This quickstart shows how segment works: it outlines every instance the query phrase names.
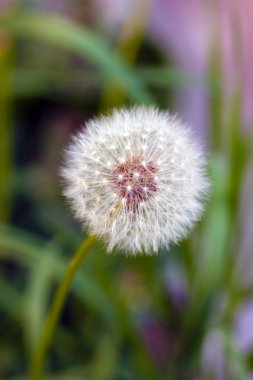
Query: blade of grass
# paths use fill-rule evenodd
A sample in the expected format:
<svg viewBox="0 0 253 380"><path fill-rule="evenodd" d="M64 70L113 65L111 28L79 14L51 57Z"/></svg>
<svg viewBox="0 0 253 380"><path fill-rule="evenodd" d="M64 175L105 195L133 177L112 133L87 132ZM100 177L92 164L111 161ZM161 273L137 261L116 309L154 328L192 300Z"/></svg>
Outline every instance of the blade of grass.
<svg viewBox="0 0 253 380"><path fill-rule="evenodd" d="M128 12L127 16L124 21L121 29L118 35L116 45L116 51L118 54L127 64L132 66L136 60L143 38L143 37L150 13L154 0L136 0L131 4L131 8ZM125 90L119 83L113 79L107 82L102 90L102 93L100 107L100 111L107 112L109 108L124 104L126 95Z"/></svg>
<svg viewBox="0 0 253 380"><path fill-rule="evenodd" d="M219 155L213 155L211 162L212 195L209 202L207 214L203 223L201 234L198 241L198 250L194 250L194 271L192 283L192 290L191 301L184 318L185 330L183 349L180 355L179 361L180 365L175 370L180 372L180 368L185 368L193 363L198 354L206 327L210 317L210 308L214 299L223 283L226 266L226 254L228 253L229 233L229 212L227 196L228 192L227 170L223 160Z"/></svg>
<svg viewBox="0 0 253 380"><path fill-rule="evenodd" d="M0 297L0 301L1 309L5 311L8 315L10 318L15 320L20 319L20 310L22 310L23 300L23 296L18 291L7 279L0 275L0 290L1 288Z"/></svg>
<svg viewBox="0 0 253 380"><path fill-rule="evenodd" d="M51 290L51 285L53 274L55 271L54 265L56 264L54 256L50 255L45 255L43 254L40 260L40 265L34 265L30 273L25 299L26 300L24 310L24 322L23 327L28 348L31 353L35 346L38 340L40 332L44 322L46 314L48 304L49 294Z"/></svg>
<svg viewBox="0 0 253 380"><path fill-rule="evenodd" d="M5 15L0 17L0 24L4 29L18 38L23 37L23 38L36 39L53 44L70 52L75 53L91 62L107 73L111 78L115 78L127 92L131 99L137 102L148 103L152 101L151 97L146 90L136 74L109 48L108 43L93 31L84 26L79 26L62 17L40 11L35 12L20 12L14 15Z"/></svg>
<svg viewBox="0 0 253 380"><path fill-rule="evenodd" d="M132 358L136 366L141 373L145 374L145 378L150 379L155 378L158 372L148 353L144 344L140 339L134 320L122 299L117 295L110 285L110 281L105 277L102 279L100 285L94 282L85 269L79 272L73 285L73 292L89 307L91 307L105 319L112 330L126 335L132 344L133 357ZM46 245L44 241L24 232L11 227L0 226L0 259L2 258L15 261L24 265L28 265L32 270L36 265L39 269L43 260L50 260L50 256L55 261L52 265L52 280L60 281L67 265L67 260L58 254L61 253L52 245ZM94 256L95 252L89 256ZM41 288L44 285L40 284Z"/></svg>
<svg viewBox="0 0 253 380"><path fill-rule="evenodd" d="M213 86L212 83L215 83L215 91L210 94L210 103L211 137L210 135L211 145L212 149L217 152L221 150L223 141L222 138L222 133L224 132L223 123L223 118L224 102L222 90L222 77L223 75L221 67L222 66L221 61L220 47L217 43L214 47L210 62L209 75L209 85ZM215 82L212 81L215 80Z"/></svg>
<svg viewBox="0 0 253 380"><path fill-rule="evenodd" d="M246 139L246 136L243 135L242 124L242 92L239 88L232 94L229 107L229 117L227 129L229 146L228 145L229 153L228 151L229 159L229 192L230 196L231 216L231 220L235 219L238 209L238 204L241 190L242 186L242 181L244 177L244 172L249 156L249 146Z"/></svg>
<svg viewBox="0 0 253 380"><path fill-rule="evenodd" d="M146 84L158 87L169 87L167 86L176 87L200 87L210 92L213 92L217 90L217 83L215 78L211 78L207 82L206 78L197 76L196 74L189 71L180 70L173 67L161 66L148 66L146 67L138 67L136 70L139 75L143 81Z"/></svg>
<svg viewBox="0 0 253 380"><path fill-rule="evenodd" d="M203 225L202 246L202 252L201 257L196 257L198 272L196 287L200 292L204 291L204 294L211 293L219 288L221 284L222 275L224 274L225 254L226 256L229 240L229 226L230 222L229 217L229 205L227 196L228 192L228 173L226 164L220 155L213 155L211 163L211 174L212 192L207 214ZM197 298L201 295L199 294Z"/></svg>
<svg viewBox="0 0 253 380"><path fill-rule="evenodd" d="M11 73L11 81L12 89L18 93L22 90L21 88L27 81L32 83L35 88L37 81L39 86L42 86L44 81L49 82L53 82L59 85L61 81L71 84L77 82L85 85L96 84L107 77L107 72L102 72L98 73L94 70L90 69L83 71L79 69L69 75L71 68L58 70L58 71L46 69L40 67L36 68L22 67L15 67ZM155 66L138 66L135 71L140 79L146 84L161 87L173 86L178 87L199 87L215 92L218 88L218 82L216 78L209 77L208 81L203 77L198 77L195 73L174 68L175 67Z"/></svg>
<svg viewBox="0 0 253 380"><path fill-rule="evenodd" d="M35 266L40 267L42 260L53 258L52 268L54 269L51 280L59 281L61 279L67 264L67 260L61 255L59 248L44 242L44 241L29 234L11 227L1 226L0 229L0 259L9 260L15 260L15 262L33 269ZM84 276L82 271L78 274L73 286L73 290L78 297L82 299L86 304L93 308L105 318L109 321L111 321L114 314L112 306L106 295L100 287L92 281L92 279L86 271Z"/></svg>
<svg viewBox="0 0 253 380"><path fill-rule="evenodd" d="M42 94L53 95L58 93L67 97L79 96L87 91L87 86L98 86L103 81L109 79L106 72L102 72L96 73L95 70L87 70L84 72L76 69L70 76L71 67L67 70L47 70L39 68L18 68L11 72L11 89L13 96L18 97L40 96ZM209 78L209 83L203 78L197 77L193 73L184 71L169 67L158 66L154 67L146 66L148 67L139 67L135 69L136 73L145 86L152 86L160 88L173 87L173 88L184 87L199 87L205 89L209 93L214 95L217 90L218 86L214 78Z"/></svg>
<svg viewBox="0 0 253 380"><path fill-rule="evenodd" d="M12 98L10 86L10 74L12 70L12 51L11 42L6 33L0 29L0 197L1 201L0 214L0 220L3 222L7 222L10 216L11 198L10 186L12 173L12 141L11 108Z"/></svg>

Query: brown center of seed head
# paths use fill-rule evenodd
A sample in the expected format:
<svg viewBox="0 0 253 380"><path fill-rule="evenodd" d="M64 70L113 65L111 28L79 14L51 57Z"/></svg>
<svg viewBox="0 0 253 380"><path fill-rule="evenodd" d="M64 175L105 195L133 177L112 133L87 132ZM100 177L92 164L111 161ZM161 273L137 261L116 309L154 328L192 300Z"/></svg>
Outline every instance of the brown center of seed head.
<svg viewBox="0 0 253 380"><path fill-rule="evenodd" d="M125 161L117 166L113 172L111 180L115 191L117 195L121 197L123 203L125 202L127 210L133 212L138 212L140 206L146 201L152 197L157 190L157 177L156 175L158 170L156 166L150 161L145 161L145 159L141 157L136 157Z"/></svg>

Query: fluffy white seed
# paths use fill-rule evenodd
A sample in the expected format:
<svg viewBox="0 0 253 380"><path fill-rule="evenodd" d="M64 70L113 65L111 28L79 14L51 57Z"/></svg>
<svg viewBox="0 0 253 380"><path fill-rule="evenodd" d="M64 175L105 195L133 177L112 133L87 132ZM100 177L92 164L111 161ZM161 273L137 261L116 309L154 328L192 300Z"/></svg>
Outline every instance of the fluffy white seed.
<svg viewBox="0 0 253 380"><path fill-rule="evenodd" d="M185 237L194 224L200 217L203 210L203 205L209 185L206 175L204 155L188 129L178 118L166 112L161 112L152 107L135 107L131 109L121 109L113 111L112 115L93 119L88 122L74 138L66 152L64 166L61 173L65 183L65 189L64 193L71 205L77 218L89 229L90 233L100 236L107 242L109 251L116 247L134 255L140 252L150 253L157 252L160 247L167 247Z"/></svg>

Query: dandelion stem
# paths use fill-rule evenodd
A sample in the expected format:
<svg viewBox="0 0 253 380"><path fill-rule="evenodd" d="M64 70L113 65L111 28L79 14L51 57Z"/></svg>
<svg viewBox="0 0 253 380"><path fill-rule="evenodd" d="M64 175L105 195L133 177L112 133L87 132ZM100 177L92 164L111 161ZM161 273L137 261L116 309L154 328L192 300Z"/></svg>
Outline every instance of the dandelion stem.
<svg viewBox="0 0 253 380"><path fill-rule="evenodd" d="M96 239L94 236L89 236L83 243L70 261L62 280L56 292L43 329L40 338L33 354L31 362L30 375L30 380L41 380L43 377L43 373L46 356L47 352L49 348L52 343L53 336L54 334L69 290L76 274L85 257L94 243Z"/></svg>

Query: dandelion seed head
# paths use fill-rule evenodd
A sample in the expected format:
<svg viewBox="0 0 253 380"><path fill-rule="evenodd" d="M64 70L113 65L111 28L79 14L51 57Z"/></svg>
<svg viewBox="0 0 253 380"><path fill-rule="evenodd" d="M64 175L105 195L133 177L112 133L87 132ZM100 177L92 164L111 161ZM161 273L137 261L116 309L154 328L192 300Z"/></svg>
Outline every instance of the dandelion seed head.
<svg viewBox="0 0 253 380"><path fill-rule="evenodd" d="M167 247L172 243L176 243L185 236L202 214L204 202L209 186L205 168L206 162L204 155L192 136L189 129L176 117L166 112L161 112L152 107L135 107L131 109L121 109L113 111L111 115L93 119L76 135L66 152L65 163L61 173L65 183L64 193L71 205L76 217L89 229L90 233L101 236L107 243L109 252L115 247L134 255L140 252L150 254L157 251L160 247Z"/></svg>
<svg viewBox="0 0 253 380"><path fill-rule="evenodd" d="M126 199L127 209L129 211L137 212L139 207L140 202L148 199L152 193L152 192L156 191L156 185L154 179L154 175L158 169L151 163L143 165L140 157L134 157L117 166L116 167L111 176L111 183L117 193L121 197ZM150 190L149 194L147 194L148 187Z"/></svg>

